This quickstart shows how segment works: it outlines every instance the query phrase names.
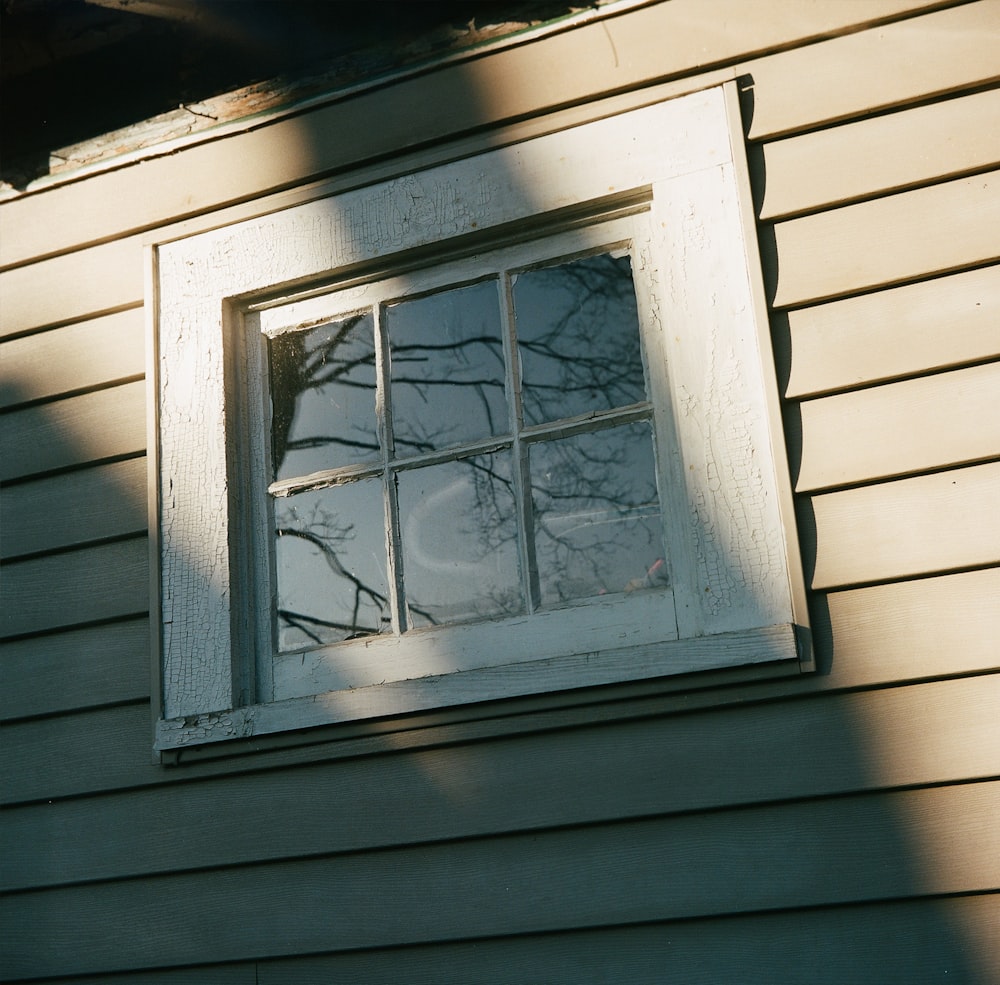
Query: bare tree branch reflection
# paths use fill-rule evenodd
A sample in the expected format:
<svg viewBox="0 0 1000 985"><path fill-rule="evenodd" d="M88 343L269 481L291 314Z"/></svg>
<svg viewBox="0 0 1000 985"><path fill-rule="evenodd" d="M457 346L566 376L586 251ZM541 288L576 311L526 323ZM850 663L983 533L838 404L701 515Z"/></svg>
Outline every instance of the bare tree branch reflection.
<svg viewBox="0 0 1000 985"><path fill-rule="evenodd" d="M524 612L524 585L537 584L542 605L663 584L666 580L650 423L615 419L614 410L644 404L646 395L635 298L628 256L604 254L522 272L512 279L520 388L524 423L544 430L532 434L524 490L529 499L528 572L519 572L518 513L506 390L508 385L495 279L387 306L393 460L454 448L451 459L397 471L401 528L420 525L420 550L411 536L403 574L407 613L414 626ZM376 477L381 453L376 422L376 358L371 310L271 340L272 448L276 479L370 461ZM388 593L359 572L356 517L332 494L309 515L276 517L276 538L298 538L320 554L341 596L334 607L325 595L285 600L279 583L278 621L299 634L300 645L385 632L391 624ZM562 436L558 422L597 412L607 415L584 433ZM509 450L486 454L462 446L495 436ZM384 536L382 512L371 508L366 522ZM439 501L437 518L427 512L430 500Z"/></svg>

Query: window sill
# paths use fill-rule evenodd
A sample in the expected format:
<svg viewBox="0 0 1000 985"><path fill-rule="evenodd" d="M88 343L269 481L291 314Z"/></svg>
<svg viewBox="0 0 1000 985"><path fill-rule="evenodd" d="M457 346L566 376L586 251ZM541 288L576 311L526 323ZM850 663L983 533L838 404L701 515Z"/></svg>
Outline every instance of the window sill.
<svg viewBox="0 0 1000 985"><path fill-rule="evenodd" d="M771 665L776 673L798 674L804 666L798 631L793 624L780 624L758 629L538 660L378 684L157 722L155 752L168 753L218 743L339 724L405 715L450 707L483 704L497 700L563 692L658 678L673 678L705 671L747 669L759 678L761 665Z"/></svg>

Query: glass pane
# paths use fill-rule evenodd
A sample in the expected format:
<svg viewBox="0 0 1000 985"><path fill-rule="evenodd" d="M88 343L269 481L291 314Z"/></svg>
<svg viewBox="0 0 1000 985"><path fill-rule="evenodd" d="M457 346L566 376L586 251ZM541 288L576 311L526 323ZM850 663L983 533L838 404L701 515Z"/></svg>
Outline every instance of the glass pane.
<svg viewBox="0 0 1000 985"><path fill-rule="evenodd" d="M549 605L606 594L626 592L666 584L667 575L662 538L662 519L657 495L650 425L644 421L614 428L530 445L530 464L533 502L535 514L534 537L542 605Z"/></svg>
<svg viewBox="0 0 1000 985"><path fill-rule="evenodd" d="M269 339L272 416L272 450L275 479L291 478L359 462L379 459L375 405L376 380L373 317L369 312L346 317L305 331L291 332Z"/></svg>
<svg viewBox="0 0 1000 985"><path fill-rule="evenodd" d="M390 631L391 616L389 611L382 481L376 478L274 500L278 646L283 651L311 645L330 643Z"/></svg>
<svg viewBox="0 0 1000 985"><path fill-rule="evenodd" d="M391 356L391 390L393 431L397 456L405 456L508 432L508 424L504 385L504 365L497 282L489 281L387 306L386 313Z"/></svg>
<svg viewBox="0 0 1000 985"><path fill-rule="evenodd" d="M404 566L403 575L410 625L421 626L468 621L522 612L524 608L520 587L516 520L509 452L498 452L398 474L397 480Z"/></svg>
<svg viewBox="0 0 1000 985"><path fill-rule="evenodd" d="M606 254L519 274L514 281L513 295L522 381L523 422L528 426L640 402L646 399L640 346L638 317L629 257Z"/></svg>

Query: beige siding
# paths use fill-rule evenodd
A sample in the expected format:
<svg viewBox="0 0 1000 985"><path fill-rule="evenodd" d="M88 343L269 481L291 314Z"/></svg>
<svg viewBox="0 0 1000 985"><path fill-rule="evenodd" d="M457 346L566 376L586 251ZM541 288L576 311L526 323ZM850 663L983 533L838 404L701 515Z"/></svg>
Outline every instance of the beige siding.
<svg viewBox="0 0 1000 985"><path fill-rule="evenodd" d="M996 781L1000 619L1000 378L1000 218L996 179L1000 17L995 4L872 0L866 4L670 0L260 127L0 204L0 438L2 700L5 837L16 848L5 879L3 979L44 976L91 985L121 971L123 985L414 981L875 982L887 967L902 981L995 982L1000 798ZM818 674L666 692L643 684L575 695L547 710L527 699L477 717L457 711L330 730L221 757L190 756L174 769L151 764L143 294L143 243L202 229L351 183L350 167L398 148L458 138L457 149L476 144L468 129L496 122L500 141L552 125L538 115L570 102L564 122L715 82L741 76L776 344L812 607ZM618 92L601 110L585 103ZM377 173L411 165L388 159Z"/></svg>

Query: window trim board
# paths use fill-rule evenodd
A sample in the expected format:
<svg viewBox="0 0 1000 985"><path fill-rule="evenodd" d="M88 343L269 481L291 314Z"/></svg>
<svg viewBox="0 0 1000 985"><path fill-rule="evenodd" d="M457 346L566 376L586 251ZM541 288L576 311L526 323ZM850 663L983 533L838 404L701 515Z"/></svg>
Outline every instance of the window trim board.
<svg viewBox="0 0 1000 985"><path fill-rule="evenodd" d="M484 216L492 228L530 227L539 213L556 213L617 196L629 202L637 189L653 188L650 221L667 262L658 296L645 299L666 327L699 324L736 341L739 364L756 380L770 381L748 431L753 466L763 475L765 554L760 555L759 528L733 542L730 529L699 537L688 503L679 503L669 527L682 531L681 542L669 546L676 568L709 570L728 548L741 559L748 550L751 585L717 585L729 598L708 598L696 578L674 581L682 640L657 647L687 648L710 662L673 664L667 674L777 660L811 669L788 627L808 623L773 376L773 370L735 85L731 83L456 161L158 246L151 262L150 300L158 298L152 334L158 397L151 427L159 464L153 566L163 563L162 594L152 616L162 648L162 706L155 706L159 750L248 734L331 722L320 695L259 706L251 703L236 653L242 633L238 584L230 575L246 554L229 522L231 498L240 494L240 478L231 454L232 391L219 384L233 345L223 345L239 307L336 270L348 276L388 253L426 250L443 236L457 242L481 236ZM693 406L701 397L682 381L671 411L682 458L671 465L690 500L704 510L733 508L714 499L719 486ZM442 704L447 676L425 685L404 681L376 686L386 702L366 704L363 718ZM458 673L447 704L521 695L509 666ZM704 377L712 368L689 332L681 349L666 344L672 391L678 370ZM607 655L603 682L661 676L663 669L623 670ZM754 640L773 631L788 641L777 649L734 646L736 636ZM495 693L465 690L476 674L482 687L488 678L511 679ZM542 680L542 660L522 663L520 677ZM552 673L545 690L585 686L579 679L559 685ZM554 659L599 666L594 654ZM713 645L700 640L715 640L728 662L712 664ZM196 370L185 372L177 353L183 345ZM187 634L179 648L174 634ZM172 570L173 553L183 561Z"/></svg>

